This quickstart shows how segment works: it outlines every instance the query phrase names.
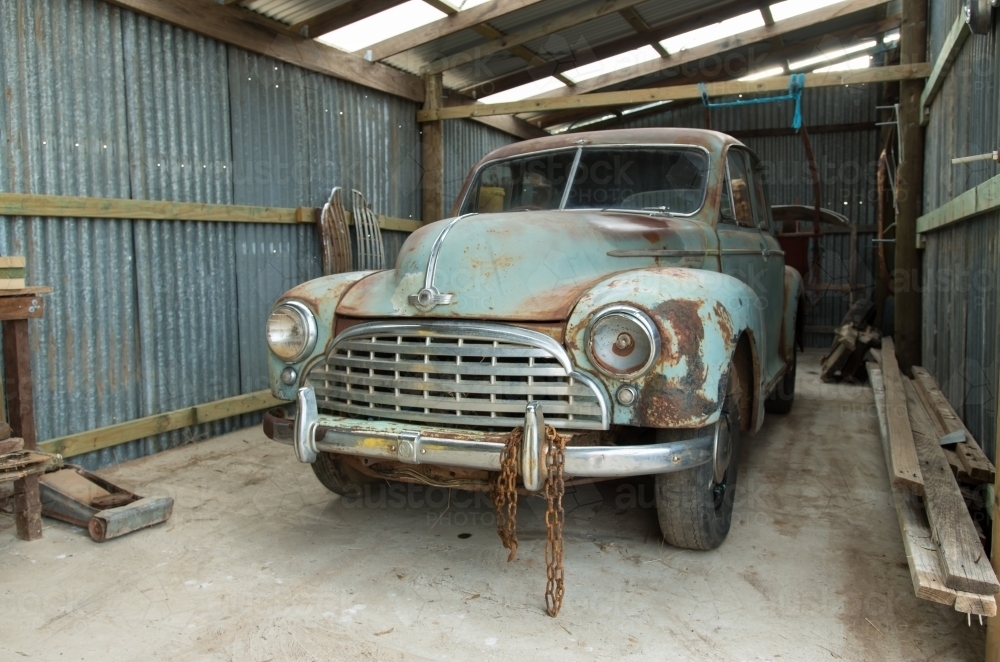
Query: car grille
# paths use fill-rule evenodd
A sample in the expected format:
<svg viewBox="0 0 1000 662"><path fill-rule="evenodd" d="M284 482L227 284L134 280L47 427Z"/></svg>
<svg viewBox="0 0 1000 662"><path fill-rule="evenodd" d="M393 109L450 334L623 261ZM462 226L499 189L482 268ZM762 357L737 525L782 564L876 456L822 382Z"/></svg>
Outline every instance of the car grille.
<svg viewBox="0 0 1000 662"><path fill-rule="evenodd" d="M308 384L314 388L320 412L346 416L476 428L507 429L523 425L525 405L534 400L541 404L545 423L561 429L607 429L607 409L601 390L589 376L567 370L569 360L560 344L539 333L499 324L470 325L466 323L430 322L422 324L369 323L352 327L341 334L327 358L308 373Z"/></svg>

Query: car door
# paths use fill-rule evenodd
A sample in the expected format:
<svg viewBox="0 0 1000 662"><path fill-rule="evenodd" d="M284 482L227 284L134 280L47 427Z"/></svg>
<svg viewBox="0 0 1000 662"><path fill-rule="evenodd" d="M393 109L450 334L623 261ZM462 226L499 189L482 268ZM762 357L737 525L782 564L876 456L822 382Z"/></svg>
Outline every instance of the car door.
<svg viewBox="0 0 1000 662"><path fill-rule="evenodd" d="M762 362L764 383L770 382L780 367L774 365L773 358L777 353L777 344L780 337L780 325L771 322L775 306L780 311L782 298L778 289L777 307L773 304L775 298L771 293L769 287L775 262L771 260L770 252L772 248L761 231L758 219L765 216L759 202L755 206L755 180L749 152L737 147L730 147L726 156L727 175L717 227L721 263L723 272L744 282L757 294L762 308L761 313L766 325L765 338L757 338L759 350L766 360ZM778 335L773 335L772 326Z"/></svg>

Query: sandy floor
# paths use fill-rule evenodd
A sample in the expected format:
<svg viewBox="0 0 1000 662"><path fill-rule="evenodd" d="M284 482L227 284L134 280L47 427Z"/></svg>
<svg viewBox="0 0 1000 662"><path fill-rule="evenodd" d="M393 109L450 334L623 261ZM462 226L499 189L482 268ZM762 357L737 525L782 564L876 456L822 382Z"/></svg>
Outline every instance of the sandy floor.
<svg viewBox="0 0 1000 662"><path fill-rule="evenodd" d="M12 517L0 514L0 660L221 660L254 661L369 659L615 659L626 656L663 660L982 660L985 629L949 608L917 600L912 591L880 449L869 389L819 385L816 354L800 359L798 400L791 416L770 418L760 433L743 445L737 502L738 520L722 549L704 554L665 547L659 539L650 481L635 480L587 486L567 494L566 601L558 619L544 615L543 500L521 499L518 522L521 547L516 562L509 563L493 527L493 510L482 496L410 487L349 503L327 492L288 447L269 442L258 429L249 429L126 464L101 473L143 494L171 494L177 502L171 522L98 546L81 529L46 519L43 540L29 544L15 540Z"/></svg>

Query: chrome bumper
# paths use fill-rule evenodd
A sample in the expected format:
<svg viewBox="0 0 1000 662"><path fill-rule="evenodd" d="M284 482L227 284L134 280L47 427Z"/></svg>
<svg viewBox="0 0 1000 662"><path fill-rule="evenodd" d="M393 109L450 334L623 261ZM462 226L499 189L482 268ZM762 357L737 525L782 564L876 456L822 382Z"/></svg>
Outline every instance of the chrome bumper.
<svg viewBox="0 0 1000 662"><path fill-rule="evenodd" d="M432 429L413 429L405 424L388 421L369 421L319 415L314 390L310 387L302 387L297 394L298 411L293 424L279 428L271 422L269 435L275 440L292 444L298 459L306 463L315 462L318 452L329 452L417 464L428 464L499 472L502 445L496 441L485 441L486 433ZM665 473L687 469L709 462L712 458L714 437L706 429L706 434L692 439L659 444L628 446L566 446L564 471L567 476L602 478ZM531 402L526 405L523 441L520 450L519 472L525 488L531 491L540 490L544 484L547 448L542 403Z"/></svg>

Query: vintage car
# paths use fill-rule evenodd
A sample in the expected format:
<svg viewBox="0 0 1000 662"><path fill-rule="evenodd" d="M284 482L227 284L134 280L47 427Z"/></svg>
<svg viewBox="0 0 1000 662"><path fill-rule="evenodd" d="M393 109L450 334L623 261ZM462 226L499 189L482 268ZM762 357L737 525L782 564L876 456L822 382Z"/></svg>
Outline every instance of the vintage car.
<svg viewBox="0 0 1000 662"><path fill-rule="evenodd" d="M546 424L568 438L563 469L567 483L653 474L657 515L666 542L693 550L719 547L730 529L740 438L760 430L765 412L789 412L794 394L801 276L784 262L758 158L741 143L722 133L692 129L642 129L570 134L524 141L493 151L473 168L449 218L425 225L405 240L393 270L328 275L293 288L277 301L266 326L271 387L275 397L296 403L267 412L263 427L269 438L293 445L299 461L310 463L320 481L336 494L357 494L365 483L381 479L474 490L488 490L490 474L500 469L502 442L513 428L524 427L517 468L522 491L537 492L545 483Z"/></svg>

